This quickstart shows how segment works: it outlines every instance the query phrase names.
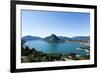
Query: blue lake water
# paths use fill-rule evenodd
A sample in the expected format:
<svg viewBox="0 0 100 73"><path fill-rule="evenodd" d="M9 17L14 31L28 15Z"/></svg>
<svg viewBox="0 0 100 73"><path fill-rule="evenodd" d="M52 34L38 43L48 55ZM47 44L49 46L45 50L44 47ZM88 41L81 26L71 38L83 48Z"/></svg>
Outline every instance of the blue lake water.
<svg viewBox="0 0 100 73"><path fill-rule="evenodd" d="M84 55L89 54L83 50L77 50L76 48L84 47L86 46L75 43L49 43L45 41L41 40L35 40L33 41L29 41L24 44L25 45L29 46L29 48L35 48L35 50L44 52L45 53L59 53L64 54L75 53L79 55Z"/></svg>

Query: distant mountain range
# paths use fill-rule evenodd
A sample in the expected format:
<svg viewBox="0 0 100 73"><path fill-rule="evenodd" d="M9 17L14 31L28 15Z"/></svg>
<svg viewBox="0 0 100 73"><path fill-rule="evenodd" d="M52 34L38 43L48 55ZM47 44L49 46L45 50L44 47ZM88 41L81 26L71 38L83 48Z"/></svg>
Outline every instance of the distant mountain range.
<svg viewBox="0 0 100 73"><path fill-rule="evenodd" d="M28 41L34 40L38 40L42 39L42 38L35 36L28 35L28 36L21 37L23 38L21 39L23 42L24 43Z"/></svg>
<svg viewBox="0 0 100 73"><path fill-rule="evenodd" d="M88 36L77 36L72 38L74 40L90 40L90 37Z"/></svg>
<svg viewBox="0 0 100 73"><path fill-rule="evenodd" d="M51 35L44 38L39 37L35 36L30 36L30 35L22 37L22 39L23 43L24 43L31 40L42 40L53 43L62 43L66 41L66 40L69 41L82 41L89 40L91 38L88 36L78 36L70 38L69 37L61 36L56 36L55 34L51 34Z"/></svg>

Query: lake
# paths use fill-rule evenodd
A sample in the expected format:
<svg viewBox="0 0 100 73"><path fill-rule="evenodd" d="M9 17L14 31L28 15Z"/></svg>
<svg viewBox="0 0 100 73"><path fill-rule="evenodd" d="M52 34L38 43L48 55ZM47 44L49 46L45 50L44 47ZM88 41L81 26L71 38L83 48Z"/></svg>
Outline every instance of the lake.
<svg viewBox="0 0 100 73"><path fill-rule="evenodd" d="M41 40L34 40L32 41L28 41L23 45L25 45L29 46L29 48L35 48L35 50L40 51L41 51L48 54L49 53L59 53L64 54L75 53L79 55L85 55L89 53L83 50L79 50L75 48L85 47L86 47L86 46L78 44L79 43L49 43L45 41Z"/></svg>

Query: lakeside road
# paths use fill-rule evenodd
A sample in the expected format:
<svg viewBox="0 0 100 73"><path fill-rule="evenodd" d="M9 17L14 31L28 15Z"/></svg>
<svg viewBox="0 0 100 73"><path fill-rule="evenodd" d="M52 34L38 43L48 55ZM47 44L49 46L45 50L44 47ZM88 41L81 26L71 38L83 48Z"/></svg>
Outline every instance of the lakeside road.
<svg viewBox="0 0 100 73"><path fill-rule="evenodd" d="M76 41L71 40L67 40L64 42L69 43L76 43L87 46L89 47L90 45L90 40L84 41L74 40Z"/></svg>
<svg viewBox="0 0 100 73"><path fill-rule="evenodd" d="M80 42L78 43L86 46L90 46L90 43L88 42Z"/></svg>

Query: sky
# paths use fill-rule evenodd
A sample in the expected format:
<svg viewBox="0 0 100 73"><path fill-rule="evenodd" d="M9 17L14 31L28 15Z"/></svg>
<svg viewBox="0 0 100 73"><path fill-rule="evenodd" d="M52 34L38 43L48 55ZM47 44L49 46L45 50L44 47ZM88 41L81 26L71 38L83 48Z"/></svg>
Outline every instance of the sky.
<svg viewBox="0 0 100 73"><path fill-rule="evenodd" d="M80 12L82 13L76 12L60 12L48 11L44 11L28 10L22 10L21 12L21 16L22 32L22 36L28 36L26 35L37 36L42 37L51 36L49 35L54 34L58 36L65 36L69 37L80 36L89 36L90 34L90 13L84 13Z"/></svg>

